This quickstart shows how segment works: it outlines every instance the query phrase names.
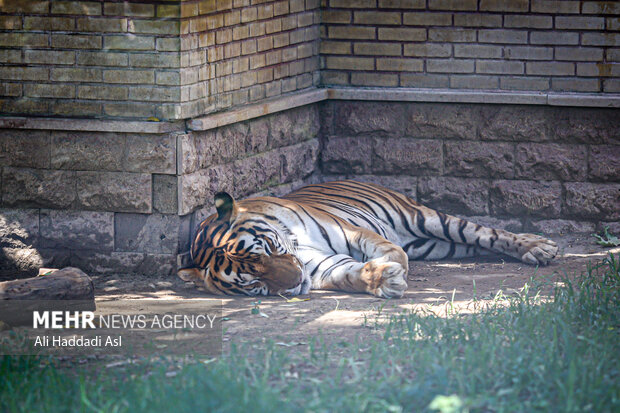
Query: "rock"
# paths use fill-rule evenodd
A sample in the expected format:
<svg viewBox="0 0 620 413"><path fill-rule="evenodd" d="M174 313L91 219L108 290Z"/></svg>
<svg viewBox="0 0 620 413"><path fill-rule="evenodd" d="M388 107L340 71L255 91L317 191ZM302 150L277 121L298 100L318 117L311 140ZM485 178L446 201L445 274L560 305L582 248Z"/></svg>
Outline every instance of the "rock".
<svg viewBox="0 0 620 413"><path fill-rule="evenodd" d="M34 209L0 209L0 247L17 248L29 248L38 245L39 237L39 211Z"/></svg>

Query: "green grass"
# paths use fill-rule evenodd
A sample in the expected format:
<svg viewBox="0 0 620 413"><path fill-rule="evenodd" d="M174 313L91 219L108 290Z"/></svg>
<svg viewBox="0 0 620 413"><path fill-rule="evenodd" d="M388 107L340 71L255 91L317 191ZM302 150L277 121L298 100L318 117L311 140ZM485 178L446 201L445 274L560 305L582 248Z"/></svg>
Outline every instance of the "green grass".
<svg viewBox="0 0 620 413"><path fill-rule="evenodd" d="M73 369L54 367L55 362L33 357L4 357L0 362L0 412L36 411L40 412L75 411L161 411L172 412L225 411L507 411L609 412L620 410L620 261L611 255L580 276L565 279L548 300L536 296L531 288L510 299L508 305L493 305L483 311L466 315L455 314L444 318L418 312L393 316L386 322L374 324L353 343L336 342L328 346L321 337L309 341L306 346L282 347L272 343L247 343L234 346L230 354L206 364L201 362L178 365L173 361L158 358L121 368L85 367L76 364Z"/></svg>

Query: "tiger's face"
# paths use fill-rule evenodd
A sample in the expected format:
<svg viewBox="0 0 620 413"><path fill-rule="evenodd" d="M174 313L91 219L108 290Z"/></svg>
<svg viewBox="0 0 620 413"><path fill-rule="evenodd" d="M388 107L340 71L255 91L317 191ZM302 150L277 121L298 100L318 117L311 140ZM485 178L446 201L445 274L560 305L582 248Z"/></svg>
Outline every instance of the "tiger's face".
<svg viewBox="0 0 620 413"><path fill-rule="evenodd" d="M217 213L201 223L191 248L193 266L179 270L178 276L186 281L191 281L215 294L233 294L262 295L307 293L310 287L310 278L305 275L303 266L294 253L294 246L288 238L281 233L276 223L243 208L238 208L231 196L225 193L218 193L215 198Z"/></svg>

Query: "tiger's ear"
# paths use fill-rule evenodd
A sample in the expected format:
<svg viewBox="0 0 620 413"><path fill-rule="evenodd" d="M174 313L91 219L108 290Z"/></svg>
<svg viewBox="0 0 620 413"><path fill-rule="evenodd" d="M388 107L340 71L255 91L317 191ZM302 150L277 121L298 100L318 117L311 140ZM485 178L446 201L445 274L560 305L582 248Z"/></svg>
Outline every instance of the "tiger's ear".
<svg viewBox="0 0 620 413"><path fill-rule="evenodd" d="M218 216L217 219L222 221L226 221L230 222L235 215L236 217L236 205L231 195L225 192L220 192L215 195L214 201Z"/></svg>

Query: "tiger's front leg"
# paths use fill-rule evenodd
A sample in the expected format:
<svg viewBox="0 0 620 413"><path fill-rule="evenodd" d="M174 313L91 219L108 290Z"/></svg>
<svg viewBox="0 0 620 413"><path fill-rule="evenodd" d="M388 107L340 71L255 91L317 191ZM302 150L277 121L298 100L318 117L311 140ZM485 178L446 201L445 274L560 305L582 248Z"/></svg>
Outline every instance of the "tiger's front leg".
<svg viewBox="0 0 620 413"><path fill-rule="evenodd" d="M317 289L339 290L351 292L365 292L383 298L401 297L407 288L406 278L408 270L408 258L402 248L388 241L374 232L361 228L344 228L344 232L351 248L350 254L331 254L315 251L311 260L307 262L306 267L312 274L312 288ZM354 259L352 255L361 255L365 263Z"/></svg>
<svg viewBox="0 0 620 413"><path fill-rule="evenodd" d="M316 265L313 270L312 281L312 289L335 290L362 293L368 293L383 298L401 297L407 288L406 277L408 268L399 263L387 261L383 263L381 259L376 259L365 262L359 262L350 256L342 254L334 255L317 255L316 260L318 264L311 262L308 266Z"/></svg>

